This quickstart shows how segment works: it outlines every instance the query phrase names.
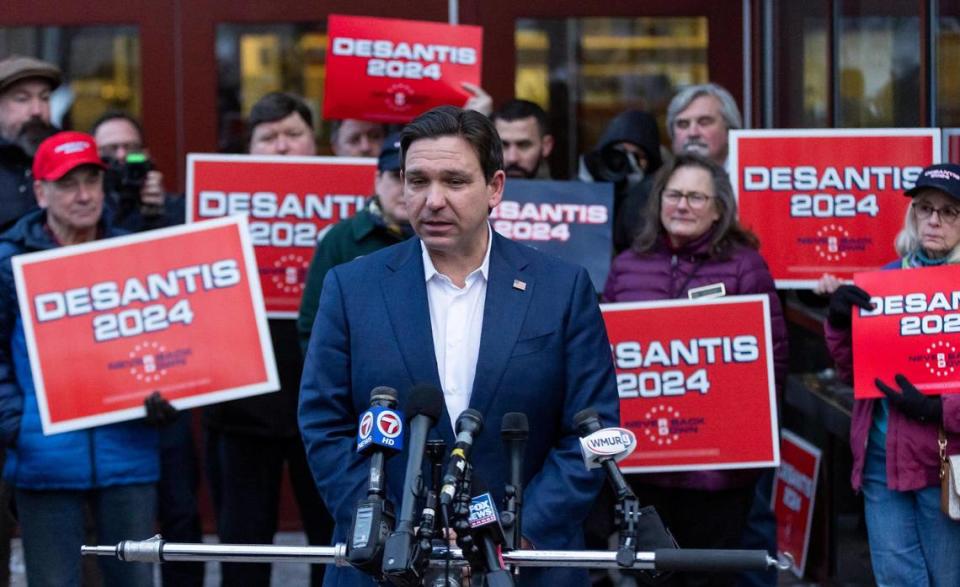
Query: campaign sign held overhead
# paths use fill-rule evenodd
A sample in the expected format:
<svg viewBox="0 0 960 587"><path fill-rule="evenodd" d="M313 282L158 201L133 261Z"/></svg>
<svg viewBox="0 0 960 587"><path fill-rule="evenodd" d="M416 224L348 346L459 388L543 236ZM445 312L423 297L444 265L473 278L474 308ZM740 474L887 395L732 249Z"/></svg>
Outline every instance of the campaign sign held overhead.
<svg viewBox="0 0 960 587"><path fill-rule="evenodd" d="M175 227L17 256L12 260L27 348L45 435L144 417L144 398L157 390L179 410L277 390L279 385L246 218L240 216Z"/></svg>
<svg viewBox="0 0 960 587"><path fill-rule="evenodd" d="M329 15L328 22L323 118L328 119L358 119L388 123L407 123L422 113L442 105L462 106L472 95L461 86L463 82L480 86L482 47L482 31L481 27L407 20L337 15Z"/></svg>
<svg viewBox="0 0 960 587"><path fill-rule="evenodd" d="M740 221L758 236L763 254L778 288L812 288L825 272L850 280L854 272L878 269L889 259L892 243L900 229L909 200L902 193L913 186L923 168L940 161L940 131L936 129L811 129L807 130L746 130L730 131L730 178L738 198Z"/></svg>

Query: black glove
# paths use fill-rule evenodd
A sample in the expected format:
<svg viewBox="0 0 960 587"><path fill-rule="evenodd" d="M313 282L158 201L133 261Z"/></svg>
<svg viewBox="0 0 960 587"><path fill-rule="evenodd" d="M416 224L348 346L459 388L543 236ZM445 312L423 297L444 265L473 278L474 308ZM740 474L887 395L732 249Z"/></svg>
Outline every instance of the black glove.
<svg viewBox="0 0 960 587"><path fill-rule="evenodd" d="M143 400L146 411L145 422L155 426L165 426L173 423L177 416L178 410L165 399L162 396L159 391L155 391Z"/></svg>
<svg viewBox="0 0 960 587"><path fill-rule="evenodd" d="M827 319L830 325L839 329L850 329L852 309L854 305L858 306L866 310L872 310L873 307L870 301L870 295L862 289L854 285L841 285L832 295L830 299Z"/></svg>
<svg viewBox="0 0 960 587"><path fill-rule="evenodd" d="M900 389L894 390L882 382L879 378L875 379L875 385L887 398L891 405L909 417L924 423L935 422L939 423L942 418L942 404L939 396L926 396L919 392L914 385L909 382L906 377L901 374L896 374L895 380Z"/></svg>

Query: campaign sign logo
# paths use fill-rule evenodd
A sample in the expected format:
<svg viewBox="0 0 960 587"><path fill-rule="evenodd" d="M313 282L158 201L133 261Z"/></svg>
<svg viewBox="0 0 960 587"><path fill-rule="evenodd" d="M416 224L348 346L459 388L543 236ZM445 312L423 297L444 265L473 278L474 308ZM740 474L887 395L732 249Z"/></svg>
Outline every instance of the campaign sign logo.
<svg viewBox="0 0 960 587"><path fill-rule="evenodd" d="M960 268L956 264L936 267L862 273L856 275L853 281L871 295L872 310L853 309L854 393L856 398L884 398L873 381L878 378L890 386L895 387L894 377L902 373L920 392L931 395L960 393L960 285Z"/></svg>
<svg viewBox="0 0 960 587"><path fill-rule="evenodd" d="M905 190L912 188L922 169L940 159L940 131L936 129L813 129L809 130L735 130L730 133L730 166L731 180L738 199L740 221L758 236L762 252L778 288L812 288L824 272L849 280L855 272L878 269L888 260L892 243L901 228L909 199L902 195Z"/></svg>
<svg viewBox="0 0 960 587"><path fill-rule="evenodd" d="M374 425L374 415L369 409L362 414L358 427L357 444L357 452L361 452L371 444L373 440L372 434Z"/></svg>
<svg viewBox="0 0 960 587"><path fill-rule="evenodd" d="M487 492L480 495L472 497L469 512L469 522L471 528L476 528L499 522L496 508L490 493Z"/></svg>
<svg viewBox="0 0 960 587"><path fill-rule="evenodd" d="M482 31L481 27L432 22L336 15L330 15L328 19L325 88L323 110L323 119L343 119L352 118L390 123L406 123L432 108L443 105L463 106L471 95L462 86L463 81L480 86L482 47Z"/></svg>
<svg viewBox="0 0 960 587"><path fill-rule="evenodd" d="M51 434L144 417L143 398L157 390L179 410L278 390L279 384L248 227L244 217L237 216L69 246L15 257L12 262L20 309L44 433Z"/></svg>
<svg viewBox="0 0 960 587"><path fill-rule="evenodd" d="M799 578L802 578L807 558L815 499L821 453L819 449L788 430L782 430L781 465L775 478L773 493L773 507L777 521L777 545L779 554L790 554L793 561L792 572Z"/></svg>
<svg viewBox="0 0 960 587"><path fill-rule="evenodd" d="M355 214L364 207L367 199L373 192L376 160L362 158L189 154L187 161L187 222L234 215L247 215L249 222L250 237L255 249L259 276L269 318L296 318L306 280L307 273L318 239L328 227Z"/></svg>
<svg viewBox="0 0 960 587"><path fill-rule="evenodd" d="M587 183L575 181L558 181L526 180L507 178L502 202L491 212L490 217L494 230L506 237L586 268L596 291L602 291L609 269L609 259L612 246L613 212L613 185L608 183Z"/></svg>
<svg viewBox="0 0 960 587"><path fill-rule="evenodd" d="M601 305L615 365L621 412L621 426L635 435L637 448L620 463L624 471L632 473L777 466L779 457L769 302L767 295L605 304Z"/></svg>

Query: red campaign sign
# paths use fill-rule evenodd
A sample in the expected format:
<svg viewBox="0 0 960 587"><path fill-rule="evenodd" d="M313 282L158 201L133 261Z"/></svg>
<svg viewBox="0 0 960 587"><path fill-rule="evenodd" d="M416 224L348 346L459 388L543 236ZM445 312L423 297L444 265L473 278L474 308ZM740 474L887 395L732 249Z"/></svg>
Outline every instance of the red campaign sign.
<svg viewBox="0 0 960 587"><path fill-rule="evenodd" d="M252 242L254 246L268 318L296 318L309 267L318 237L326 227L351 216L364 207L367 199L374 191L376 160L355 158L189 154L187 162L187 222L239 214L248 214Z"/></svg>
<svg viewBox="0 0 960 587"><path fill-rule="evenodd" d="M791 570L798 578L802 577L806 565L821 453L819 449L787 430L783 430L781 445L781 464L776 476L773 492L773 507L777 521L777 542L779 554L789 554L793 560Z"/></svg>
<svg viewBox="0 0 960 587"><path fill-rule="evenodd" d="M850 280L854 272L877 269L890 258L891 244L900 229L909 199L903 196L904 189L910 189L924 167L940 160L940 132L936 129L885 129L819 130L756 130L731 132L730 159L731 180L738 197L740 221L759 237L762 252L778 288L812 288L824 272Z"/></svg>
<svg viewBox="0 0 960 587"><path fill-rule="evenodd" d="M775 391L770 333L769 300L765 294L694 300L672 300L601 305L615 363L621 407L621 426L632 431L637 437L637 450L620 464L624 471L630 473L776 466L779 461Z"/></svg>
<svg viewBox="0 0 960 587"><path fill-rule="evenodd" d="M889 386L895 387L894 376L901 373L922 392L929 395L960 393L960 286L960 265L946 265L939 267L861 273L854 276L854 283L870 294L874 309L869 312L856 308L853 315L854 392L856 398L879 398L885 396L875 387L874 378L879 378Z"/></svg>
<svg viewBox="0 0 960 587"><path fill-rule="evenodd" d="M406 123L432 108L443 105L462 106L472 95L462 87L462 81L480 86L482 47L482 27L393 19L330 15L328 21L328 40L323 117L327 119L359 119L388 123Z"/></svg>
<svg viewBox="0 0 960 587"><path fill-rule="evenodd" d="M943 161L960 164L960 128L949 128L943 130L944 152L945 150Z"/></svg>
<svg viewBox="0 0 960 587"><path fill-rule="evenodd" d="M179 410L277 390L279 386L246 220L240 216L16 256L12 261L32 372L45 435L144 417L143 398L157 390Z"/></svg>

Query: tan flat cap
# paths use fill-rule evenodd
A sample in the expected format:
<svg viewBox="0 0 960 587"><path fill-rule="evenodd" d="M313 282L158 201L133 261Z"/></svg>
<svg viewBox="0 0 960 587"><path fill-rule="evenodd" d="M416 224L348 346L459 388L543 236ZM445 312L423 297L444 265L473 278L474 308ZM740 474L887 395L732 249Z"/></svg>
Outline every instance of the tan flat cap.
<svg viewBox="0 0 960 587"><path fill-rule="evenodd" d="M58 67L48 62L28 56L12 55L0 60L0 93L5 91L14 84L20 81L31 78L39 78L49 81L53 90L60 85L62 74Z"/></svg>

